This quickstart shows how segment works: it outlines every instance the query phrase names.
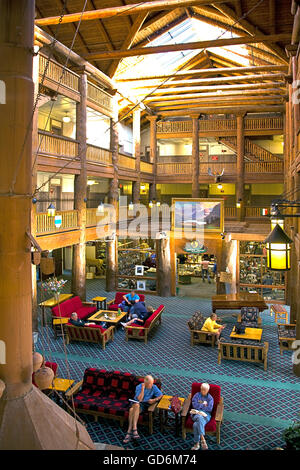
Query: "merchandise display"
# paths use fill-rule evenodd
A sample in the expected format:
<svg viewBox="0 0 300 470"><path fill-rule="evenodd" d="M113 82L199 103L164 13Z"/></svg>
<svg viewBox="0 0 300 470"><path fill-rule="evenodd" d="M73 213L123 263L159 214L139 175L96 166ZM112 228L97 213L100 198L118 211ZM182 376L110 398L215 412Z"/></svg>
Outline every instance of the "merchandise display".
<svg viewBox="0 0 300 470"><path fill-rule="evenodd" d="M267 261L265 248L263 244L258 242L241 242L240 247L240 291L255 292L263 296L265 300L285 301L285 274L278 271L270 271L267 267Z"/></svg>

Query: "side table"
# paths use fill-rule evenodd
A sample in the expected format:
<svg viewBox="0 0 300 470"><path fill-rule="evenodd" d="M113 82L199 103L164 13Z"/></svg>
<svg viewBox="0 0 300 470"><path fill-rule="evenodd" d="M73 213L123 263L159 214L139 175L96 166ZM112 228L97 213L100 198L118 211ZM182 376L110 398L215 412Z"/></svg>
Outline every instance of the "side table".
<svg viewBox="0 0 300 470"><path fill-rule="evenodd" d="M159 411L160 427L160 431L162 432L166 429L172 429L174 426L174 422L173 425L169 425L168 422L170 420L175 421L175 432L177 436L179 435L180 417L180 412L175 414L171 409L170 406L171 401L173 397L174 396L163 395L157 407ZM185 399L181 397L178 397L181 402L182 406L183 404ZM170 412L173 416L169 415Z"/></svg>
<svg viewBox="0 0 300 470"><path fill-rule="evenodd" d="M97 306L97 310L107 310L107 297L101 297L97 296L92 299L93 302L96 302Z"/></svg>

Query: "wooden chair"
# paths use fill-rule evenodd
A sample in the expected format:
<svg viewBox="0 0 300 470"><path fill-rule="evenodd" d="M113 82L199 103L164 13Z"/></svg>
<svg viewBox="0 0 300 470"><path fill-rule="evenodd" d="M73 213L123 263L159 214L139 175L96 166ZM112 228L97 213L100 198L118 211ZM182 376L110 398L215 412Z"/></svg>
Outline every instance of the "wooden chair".
<svg viewBox="0 0 300 470"><path fill-rule="evenodd" d="M216 340L217 336L216 333L208 332L202 330L192 329L188 321L188 325L191 335L191 344L192 348L195 344L210 344L213 348L215 345Z"/></svg>
<svg viewBox="0 0 300 470"><path fill-rule="evenodd" d="M267 356L269 347L269 343L267 342L262 343L250 342L246 344L244 340L241 340L241 343L234 342L229 339L225 341L221 340L218 346L218 364L221 364L221 360L223 359L239 361L259 363L263 363L264 367L264 370L267 370Z"/></svg>
<svg viewBox="0 0 300 470"><path fill-rule="evenodd" d="M103 350L105 350L106 345L109 341L114 339L114 333L115 327L111 326L105 330L98 326L83 326L85 327L70 325L72 324L66 324L66 344L68 344L72 341L80 341L101 344Z"/></svg>
<svg viewBox="0 0 300 470"><path fill-rule="evenodd" d="M278 327L278 339L279 343L280 353L282 355L284 350L293 350L292 345L293 343L296 339L296 324L280 324L279 322Z"/></svg>
<svg viewBox="0 0 300 470"><path fill-rule="evenodd" d="M209 435L216 435L217 443L220 444L221 432L221 425L223 420L223 416L224 408L223 399L221 395L221 389L219 385L210 384L210 388L209 393L213 397L214 401L213 409L211 415L211 420L206 424L205 429L205 433ZM188 397L184 402L181 414L182 422L182 438L186 440L186 432L193 432L193 422L189 412L192 407L192 398L195 394L200 391L202 383L192 383L192 390Z"/></svg>
<svg viewBox="0 0 300 470"><path fill-rule="evenodd" d="M284 306L280 304L274 304L270 306L271 315L273 311L274 314L275 316L275 320L276 324L278 321L284 321L287 325L288 321L288 313Z"/></svg>

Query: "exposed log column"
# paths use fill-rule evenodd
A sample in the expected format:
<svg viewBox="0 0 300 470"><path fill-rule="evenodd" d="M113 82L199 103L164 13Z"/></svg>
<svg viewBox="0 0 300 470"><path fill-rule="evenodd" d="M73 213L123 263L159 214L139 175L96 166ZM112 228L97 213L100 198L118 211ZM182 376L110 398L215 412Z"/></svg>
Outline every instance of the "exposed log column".
<svg viewBox="0 0 300 470"><path fill-rule="evenodd" d="M194 115L195 114L191 115L192 121L192 198L199 198L200 193L199 188L199 125L198 114Z"/></svg>
<svg viewBox="0 0 300 470"><path fill-rule="evenodd" d="M36 160L39 142L38 137L38 106L37 106L33 115L32 128L32 192L34 192L37 186L37 169ZM32 325L33 331L38 331L38 317L37 294L37 269L36 265L32 264ZM34 100L36 100L39 88L39 57L37 54L33 59L33 70L34 92ZM31 213L31 233L35 238L36 232L36 226L37 222L36 217L36 204L32 204Z"/></svg>
<svg viewBox="0 0 300 470"><path fill-rule="evenodd" d="M132 199L134 204L138 204L140 199L140 185L141 181L140 174L140 125L141 113L140 109L136 108L133 112L133 155L135 159L135 167L137 179L133 184L132 189Z"/></svg>
<svg viewBox="0 0 300 470"><path fill-rule="evenodd" d="M86 111L87 107L87 76L84 71L79 78L79 89L81 97L80 101L76 106L76 137L79 142L79 153L81 166L80 170L80 174L75 176L74 193L75 208L78 212L78 225L80 232L80 239L79 243L73 246L72 288L72 292L83 300L86 299L86 221L86 202L85 202L87 195L87 178L86 155L87 150L86 135L86 123L87 115Z"/></svg>
<svg viewBox="0 0 300 470"><path fill-rule="evenodd" d="M243 221L245 216L245 211L244 188L245 173L244 156L244 114L238 114L237 117L237 170L236 193L236 202L241 202L241 207L237 209L237 214L238 220Z"/></svg>
<svg viewBox="0 0 300 470"><path fill-rule="evenodd" d="M115 291L117 287L117 240L115 239L110 240L112 241L107 241L106 244L106 266L107 264L106 273L106 291L111 292L111 291Z"/></svg>
<svg viewBox="0 0 300 470"><path fill-rule="evenodd" d="M147 116L147 118L150 122L150 161L153 165L153 183L150 183L149 190L149 200L155 200L156 198L156 186L157 164L157 125L156 127L157 116Z"/></svg>
<svg viewBox="0 0 300 470"><path fill-rule="evenodd" d="M111 121L110 146L112 154L113 177L110 181L109 196L109 203L113 205L117 210L118 194L118 189L119 179L118 170L119 148L119 143L118 120L118 113L116 100L114 100L114 116Z"/></svg>
<svg viewBox="0 0 300 470"><path fill-rule="evenodd" d="M170 242L170 238L164 238L156 240L157 260L157 281L158 285L157 287L158 295L163 297L167 297L171 296L171 265Z"/></svg>

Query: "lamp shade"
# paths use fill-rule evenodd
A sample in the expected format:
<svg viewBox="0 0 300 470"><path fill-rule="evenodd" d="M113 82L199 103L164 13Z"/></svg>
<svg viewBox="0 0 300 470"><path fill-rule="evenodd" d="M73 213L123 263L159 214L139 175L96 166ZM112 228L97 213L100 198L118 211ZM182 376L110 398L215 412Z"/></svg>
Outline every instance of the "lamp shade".
<svg viewBox="0 0 300 470"><path fill-rule="evenodd" d="M54 205L52 203L48 206L47 213L48 211L48 216L55 216L56 209Z"/></svg>
<svg viewBox="0 0 300 470"><path fill-rule="evenodd" d="M292 241L277 223L275 227L265 241L267 253L267 266L270 270L281 271L286 271L290 269L290 245Z"/></svg>
<svg viewBox="0 0 300 470"><path fill-rule="evenodd" d="M1 398L5 389L5 384L0 378L0 398Z"/></svg>

